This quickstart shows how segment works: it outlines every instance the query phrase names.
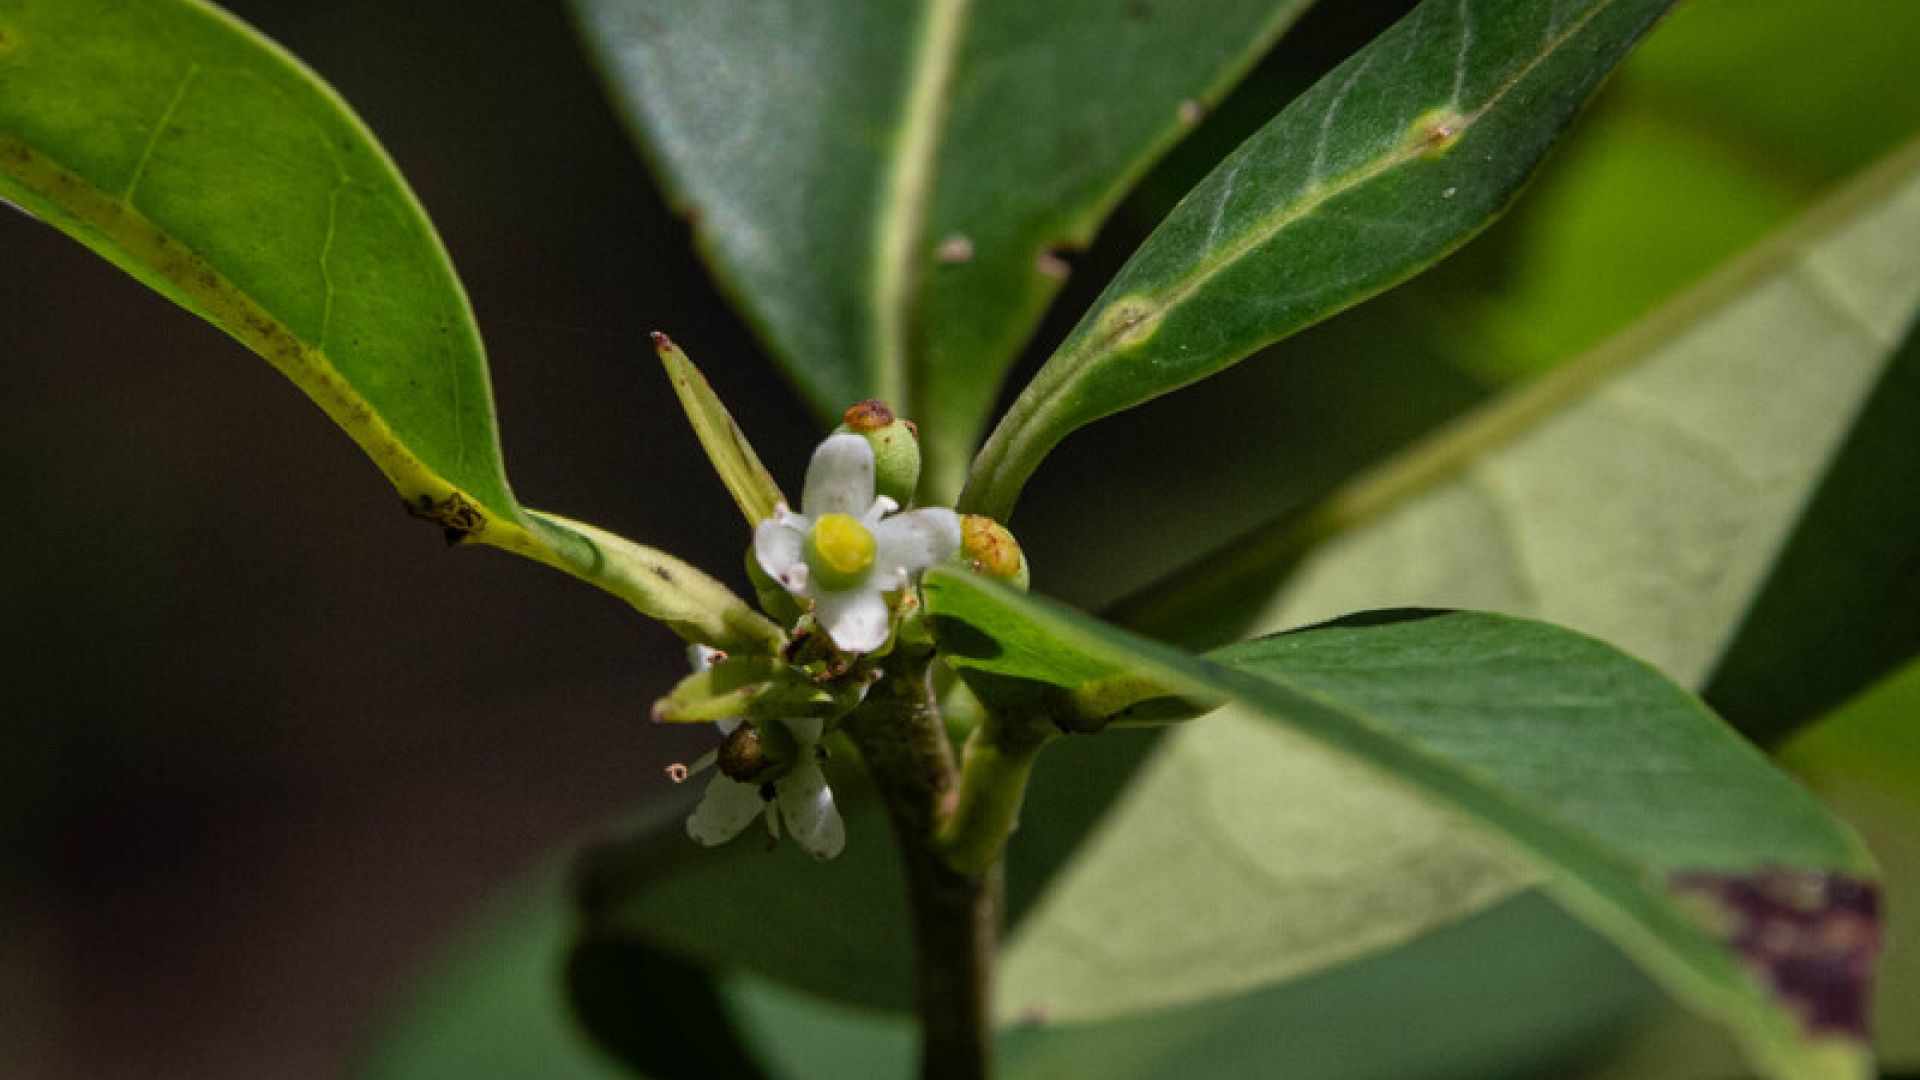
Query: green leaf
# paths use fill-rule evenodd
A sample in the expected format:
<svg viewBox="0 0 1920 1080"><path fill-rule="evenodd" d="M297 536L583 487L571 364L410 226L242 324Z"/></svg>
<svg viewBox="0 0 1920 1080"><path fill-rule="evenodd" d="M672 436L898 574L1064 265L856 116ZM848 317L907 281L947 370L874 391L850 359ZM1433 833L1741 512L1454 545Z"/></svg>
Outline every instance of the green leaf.
<svg viewBox="0 0 1920 1080"><path fill-rule="evenodd" d="M657 353L696 434L720 478L752 527L773 514L774 507L787 501L769 471L765 468L740 428L703 375L678 346L662 333L652 335Z"/></svg>
<svg viewBox="0 0 1920 1080"><path fill-rule="evenodd" d="M399 490L411 512L441 526L450 542L479 541L541 561L612 592L694 640L745 650L778 648L783 635L717 582L677 559L586 526L526 510L515 501L504 474L482 346L466 296L423 210L375 139L329 87L277 47L224 13L198 0L0 0L0 195L75 238L159 293L213 323L277 367L356 440Z"/></svg>
<svg viewBox="0 0 1920 1080"><path fill-rule="evenodd" d="M1588 360L1526 391L1226 557L1209 558L1187 585L1133 605L1127 615L1137 626L1219 639L1250 626L1264 632L1378 605L1469 605L1552 619L1610 640L1695 688L1706 683L1833 454L1891 357L1920 291L1920 265L1906 240L1920 227L1920 146L1911 147L1766 246ZM1284 931L1298 947L1280 974L1317 970L1463 915L1526 884L1474 839L1414 804L1346 783L1341 765L1310 745L1281 742L1242 721L1213 718L1171 734L1103 830L1104 851L1085 851L1053 886L1061 894L1140 865L1139 846L1170 835L1182 821L1206 824L1217 844L1236 852L1287 852L1286 877L1270 883L1262 912L1287 913ZM1167 912L1236 885L1200 853L1166 846ZM1264 819L1195 807L1192 779L1205 776L1222 789L1264 787L1281 810ZM1346 843L1323 843L1283 824L1327 813L1340 807ZM1220 943L1217 955L1241 956L1238 939Z"/></svg>
<svg viewBox="0 0 1920 1080"><path fill-rule="evenodd" d="M1380 615L1248 643L1218 654L1218 662L1194 660L964 574L929 572L927 603L941 625L966 624L991 660L990 626L1014 618L1190 695L1228 697L1235 707L1203 724L1230 733L1239 757L1268 763L1301 753L1318 758L1309 800L1275 780L1163 757L1043 902L1013 944L1005 972L1005 1010L1086 1019L1228 994L1298 974L1320 948L1352 953L1352 941L1303 939L1290 924L1311 904L1356 910L1344 931L1365 932L1369 901L1326 875L1329 848L1358 863L1407 850L1374 851L1382 808L1399 824L1446 814L1472 824L1486 865L1507 868L1503 883L1537 874L1565 905L1619 944L1682 1001L1730 1026L1759 1065L1780 1077L1856 1076L1863 1066L1859 999L1794 980L1780 955L1729 933L1764 891L1800 890L1810 933L1841 926L1864 942L1878 929L1858 906L1869 886L1865 850L1807 794L1658 672L1596 641L1539 623L1477 613ZM1398 886L1408 893L1476 891L1486 881L1430 879L1417 859L1398 865ZM1256 849L1239 846L1228 823L1251 817L1287 833ZM1849 946L1824 961L1860 963Z"/></svg>
<svg viewBox="0 0 1920 1080"><path fill-rule="evenodd" d="M1004 417L973 466L962 508L1004 520L1028 476L1052 447L1078 427L1204 377L1268 344L1391 286L1442 257L1489 223L1518 190L1588 96L1671 0L1595 0L1547 6L1515 0L1429 0L1301 97L1227 159L1180 204L1115 279Z"/></svg>
<svg viewBox="0 0 1920 1080"><path fill-rule="evenodd" d="M580 895L583 942L656 949L722 972L751 971L812 994L877 1008L905 1009L911 1001L912 940L905 899L905 883L884 814L859 778L836 764L829 776L849 834L844 853L830 862L813 860L788 843L768 851L751 835L715 850L698 847L685 835L684 808L588 854ZM704 788L704 777L688 786Z"/></svg>
<svg viewBox="0 0 1920 1080"><path fill-rule="evenodd" d="M276 47L210 5L183 0L3 0L0 14L0 194L75 237L139 279L221 327L296 382L364 447L410 502L432 508L454 499L476 516L470 526L448 520L449 529L523 525L503 472L482 346L466 297L424 212L374 138L329 88Z"/></svg>
<svg viewBox="0 0 1920 1080"><path fill-rule="evenodd" d="M566 968L572 921L559 868L565 863L557 858L494 900L401 993L358 1053L349 1074L359 1080L429 1080L456 1076L472 1080L623 1080L634 1075L593 1046L571 1012L566 991Z"/></svg>
<svg viewBox="0 0 1920 1080"><path fill-rule="evenodd" d="M1107 1080L1261 1080L1275 1076L1341 1080L1418 1077L1422 1080L1482 1080L1489 1077L1574 1076L1574 1065L1658 994L1620 953L1540 894L1530 892L1400 948L1299 981L1216 1001L1085 1023L1058 1023L1032 1018L1003 1032L1000 1055L1009 1080L1039 1080L1067 1076L1097 1076Z"/></svg>
<svg viewBox="0 0 1920 1080"><path fill-rule="evenodd" d="M1145 630L1214 641L1314 622L1360 608L1398 606L1474 607L1550 620L1600 637L1646 659L1689 688L1705 686L1852 426L1891 364L1920 298L1920 252L1904 240L1920 227L1920 143L1911 144L1791 227L1595 352L1458 423L1298 515L1283 519L1124 606L1123 622Z"/></svg>
<svg viewBox="0 0 1920 1080"><path fill-rule="evenodd" d="M1176 5L1117 0L926 0L916 3L574 0L579 22L614 96L697 232L700 244L763 337L825 420L860 398L879 397L921 424L935 494L950 496L1003 376L1065 274L1054 252L1083 246L1131 182L1215 100L1306 5L1305 0L1188 0Z"/></svg>
<svg viewBox="0 0 1920 1080"><path fill-rule="evenodd" d="M1910 328L1798 523L1702 695L1756 738L1773 741L1826 712L1920 652L1920 463L1920 326Z"/></svg>

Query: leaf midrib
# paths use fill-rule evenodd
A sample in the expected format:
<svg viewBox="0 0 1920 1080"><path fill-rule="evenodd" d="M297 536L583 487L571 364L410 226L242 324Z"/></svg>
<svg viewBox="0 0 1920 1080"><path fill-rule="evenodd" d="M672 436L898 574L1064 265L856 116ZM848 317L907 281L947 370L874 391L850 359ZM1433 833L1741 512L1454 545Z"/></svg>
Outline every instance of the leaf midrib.
<svg viewBox="0 0 1920 1080"><path fill-rule="evenodd" d="M1322 181L1292 203L1285 204L1240 237L1202 259L1192 272L1158 294L1137 320L1108 328L1090 341L1080 354L1089 360L1111 350L1118 340L1146 333L1168 311L1174 309L1235 263L1332 201L1405 164L1430 155L1434 150L1412 130L1394 149L1331 180ZM1448 139L1456 143L1520 84L1618 0L1602 0L1581 17L1548 40L1536 54L1499 85L1484 102L1471 111L1449 117L1458 127ZM1456 98L1438 107L1458 109L1460 104ZM1340 97L1329 108L1338 109ZM1457 71L1455 93L1459 90Z"/></svg>
<svg viewBox="0 0 1920 1080"><path fill-rule="evenodd" d="M937 163L952 95L950 91L973 0L928 0L913 58L898 145L885 189L874 258L876 394L880 399L914 414L920 405L912 397L918 392L911 346L911 313L918 291L919 259L932 197L934 168Z"/></svg>

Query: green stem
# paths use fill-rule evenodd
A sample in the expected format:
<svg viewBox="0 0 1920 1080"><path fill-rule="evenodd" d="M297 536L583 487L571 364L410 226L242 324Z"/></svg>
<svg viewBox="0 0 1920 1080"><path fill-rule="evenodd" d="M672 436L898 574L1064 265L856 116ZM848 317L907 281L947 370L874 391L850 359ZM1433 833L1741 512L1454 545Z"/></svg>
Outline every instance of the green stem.
<svg viewBox="0 0 1920 1080"><path fill-rule="evenodd" d="M1034 763L1040 749L1060 732L1044 719L1023 723L1009 718L994 709L988 711L965 745L954 811L943 821L938 837L941 853L952 866L963 871L979 871L997 863L1016 824Z"/></svg>
<svg viewBox="0 0 1920 1080"><path fill-rule="evenodd" d="M846 718L842 727L862 753L891 819L907 874L918 956L917 995L923 1034L921 1074L923 1080L987 1080L992 1074L991 989L1001 914L1001 871L997 856L971 872L958 869L941 855L937 839L957 800L958 772L929 681L930 652L904 650L888 660L886 676L875 685L864 703Z"/></svg>

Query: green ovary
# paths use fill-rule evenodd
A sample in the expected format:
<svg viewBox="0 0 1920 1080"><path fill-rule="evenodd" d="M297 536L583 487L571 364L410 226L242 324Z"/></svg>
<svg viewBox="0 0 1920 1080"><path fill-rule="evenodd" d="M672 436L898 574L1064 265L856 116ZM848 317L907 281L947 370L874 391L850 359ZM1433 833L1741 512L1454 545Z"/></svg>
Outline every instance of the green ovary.
<svg viewBox="0 0 1920 1080"><path fill-rule="evenodd" d="M870 575L876 553L876 545L872 533L856 519L844 514L826 514L816 521L806 540L805 559L814 579L821 588L831 591L846 590L860 585Z"/></svg>

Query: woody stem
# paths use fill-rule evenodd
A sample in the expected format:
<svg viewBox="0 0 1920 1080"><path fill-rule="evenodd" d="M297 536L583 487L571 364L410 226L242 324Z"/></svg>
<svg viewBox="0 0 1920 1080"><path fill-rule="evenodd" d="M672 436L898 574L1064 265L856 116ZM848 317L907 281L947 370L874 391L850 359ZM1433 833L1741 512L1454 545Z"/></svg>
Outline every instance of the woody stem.
<svg viewBox="0 0 1920 1080"><path fill-rule="evenodd" d="M957 870L941 855L938 836L955 803L959 775L929 681L930 651L903 649L888 659L885 675L842 726L864 757L891 820L907 874L918 956L917 995L923 1035L921 1074L922 1080L988 1080L992 1074L991 987L1001 912L1001 864L997 857L970 871Z"/></svg>

